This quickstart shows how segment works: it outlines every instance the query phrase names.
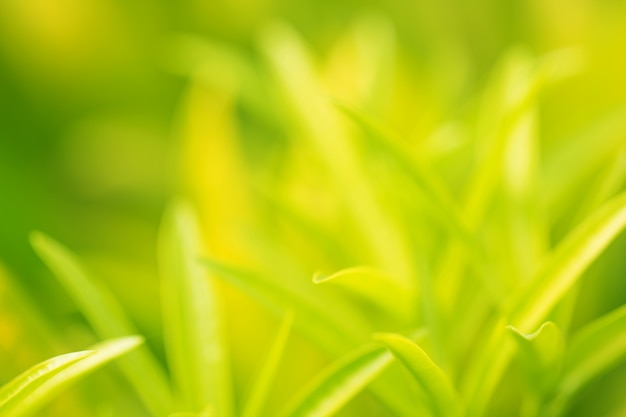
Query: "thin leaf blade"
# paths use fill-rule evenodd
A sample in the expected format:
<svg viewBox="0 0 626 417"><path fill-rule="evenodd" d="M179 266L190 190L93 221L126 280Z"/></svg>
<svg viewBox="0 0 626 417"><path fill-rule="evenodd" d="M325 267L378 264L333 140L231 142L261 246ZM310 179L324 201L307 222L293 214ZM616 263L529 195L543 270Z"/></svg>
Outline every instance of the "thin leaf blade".
<svg viewBox="0 0 626 417"><path fill-rule="evenodd" d="M338 318L336 314L322 305L314 305L308 300L304 299L298 294L291 291L286 287L282 287L259 275L231 267L209 259L203 259L202 263L214 272L216 276L237 287L264 305L275 314L280 315L286 310L293 310L297 318L294 322L294 328L324 350L332 355L338 355L358 344L360 334L364 330L355 328L355 323L351 321L348 325ZM372 391L384 404L392 409L397 410L399 415L407 415L407 404L402 394L389 385L382 384L372 386Z"/></svg>
<svg viewBox="0 0 626 417"><path fill-rule="evenodd" d="M391 140L387 139L387 134L364 115L344 104L338 102L335 106L368 134L366 138L370 141L370 144L391 157L399 168L408 175L426 197L424 201L430 205L431 212L461 241L471 246L474 245L470 232L462 216L458 207L450 193L434 174L410 159L407 154L394 146Z"/></svg>
<svg viewBox="0 0 626 417"><path fill-rule="evenodd" d="M76 256L58 242L42 233L34 232L31 236L31 244L39 256L72 297L97 334L104 339L120 337L137 333L128 316L112 294L98 282L92 278ZM168 414L171 408L171 394L165 373L157 360L146 347L133 353L131 357L122 358L120 365L124 373L150 411L156 416L163 416Z"/></svg>
<svg viewBox="0 0 626 417"><path fill-rule="evenodd" d="M167 209L160 233L160 251L159 255L162 283L163 305L167 352L172 368L172 372L181 396L182 406L186 411L199 412L211 404L219 415L228 416L232 415L231 381L221 320L216 291L207 270L197 261L202 251L202 246L198 222L191 208L183 203L178 203Z"/></svg>
<svg viewBox="0 0 626 417"><path fill-rule="evenodd" d="M375 346L367 345L332 364L313 380L298 394L294 398L280 415L284 417L330 417L340 409L351 399L362 390L392 362L392 356L384 350Z"/></svg>
<svg viewBox="0 0 626 417"><path fill-rule="evenodd" d="M270 350L265 363L253 388L242 415L245 417L261 417L263 409L270 391L271 385L274 379L284 353L293 322L294 316L293 311L289 311L285 316L279 330L273 345Z"/></svg>
<svg viewBox="0 0 626 417"><path fill-rule="evenodd" d="M405 285L399 280L393 278L374 268L361 266L357 267L346 268L329 275L318 273L313 277L313 283L335 286L346 290L360 298L377 306L383 311L400 320L407 321L414 314L413 307L415 304L414 295L412 289Z"/></svg>
<svg viewBox="0 0 626 417"><path fill-rule="evenodd" d="M17 401L13 401L14 406L7 408L3 407L0 411L1 417L23 417L32 415L43 406L76 381L98 369L109 362L135 349L143 343L143 338L139 336L130 336L121 338L109 340L94 346L85 354L63 367L57 372L52 373L43 383L37 385L32 391L28 392ZM78 352L79 355L85 352Z"/></svg>
<svg viewBox="0 0 626 417"><path fill-rule="evenodd" d="M81 351L60 355L42 362L32 367L4 385L0 390L0 416L4 416L7 412L6 410L11 408L11 404L20 401L20 398L26 397L38 387L46 381L64 369L94 353L93 351Z"/></svg>
<svg viewBox="0 0 626 417"><path fill-rule="evenodd" d="M509 333L516 342L522 360L523 368L527 375L530 388L541 394L546 394L553 388L559 373L562 363L564 351L564 342L560 329L552 322L545 322L537 331L531 334L524 333L512 326L508 326Z"/></svg>
<svg viewBox="0 0 626 417"><path fill-rule="evenodd" d="M531 280L528 286L519 292L517 297L511 302L510 313L506 321L524 333L531 331L539 325L562 298L579 280L582 275L591 264L622 231L626 225L626 193L622 193L606 203L562 242L558 246ZM514 351L504 338L504 318L499 320L481 357L474 367L466 395L470 416L481 416Z"/></svg>
<svg viewBox="0 0 626 417"><path fill-rule="evenodd" d="M338 320L320 304L316 305L300 296L286 287L282 287L262 276L248 271L244 271L209 259L202 259L203 265L211 270L216 276L237 287L267 307L275 314L282 315L285 310L293 309L298 319L294 323L295 328L305 330L305 334L330 353L339 352L346 347L354 344L359 340L359 335L354 329Z"/></svg>
<svg viewBox="0 0 626 417"><path fill-rule="evenodd" d="M326 170L332 175L338 196L350 213L363 238L363 242L369 249L379 265L405 279L412 275L412 256L406 249L406 242L399 226L378 203L376 194L367 181L366 168L355 150L353 141L342 121L325 94L324 90L307 47L292 28L283 24L274 24L267 27L260 35L261 48L276 79L278 88L288 103L288 114L293 114L295 122L304 129L305 136L321 158Z"/></svg>
<svg viewBox="0 0 626 417"><path fill-rule="evenodd" d="M398 334L384 334L376 334L374 338L385 345L391 352L405 367L419 384L430 399L430 408L434 415L439 416L458 416L461 410L459 400L449 380L446 375L430 358L420 347L409 339Z"/></svg>
<svg viewBox="0 0 626 417"><path fill-rule="evenodd" d="M582 387L596 377L607 371L618 363L626 358L626 306L623 306L588 325L575 335L568 350L566 355L563 379L561 390L564 395L571 396Z"/></svg>
<svg viewBox="0 0 626 417"><path fill-rule="evenodd" d="M539 325L541 321L552 309L556 304L578 280L587 268L622 231L626 226L626 193L622 193L608 202L602 207L589 219L568 236L558 247L544 266L534 278L529 286L513 304L511 316L511 324L523 331L527 331Z"/></svg>

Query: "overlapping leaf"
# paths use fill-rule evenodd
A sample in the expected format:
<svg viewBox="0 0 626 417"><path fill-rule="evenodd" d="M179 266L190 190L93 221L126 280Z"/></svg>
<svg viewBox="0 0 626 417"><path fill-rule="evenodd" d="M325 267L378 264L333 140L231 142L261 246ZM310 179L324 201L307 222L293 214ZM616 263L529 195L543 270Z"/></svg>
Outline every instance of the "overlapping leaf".
<svg viewBox="0 0 626 417"><path fill-rule="evenodd" d="M0 417L22 417L32 415L49 401L57 396L62 391L77 380L99 368L114 359L125 354L139 346L143 341L142 337L130 336L104 342L94 346L89 350L61 355L38 364L14 379L0 389Z"/></svg>
<svg viewBox="0 0 626 417"><path fill-rule="evenodd" d="M31 240L32 246L72 297L98 335L105 339L130 335L137 333L129 318L122 307L111 293L104 288L102 284L93 279L85 268L74 254L53 239L41 233L33 233ZM171 395L168 382L163 369L156 359L146 347L123 359L120 363L123 371L146 405L155 416L164 416L170 411L171 403Z"/></svg>
<svg viewBox="0 0 626 417"><path fill-rule="evenodd" d="M375 339L384 344L391 352L405 367L419 384L427 395L429 402L429 408L434 416L444 417L446 416L455 417L461 415L462 409L460 401L451 383L446 375L430 358L419 346L406 337L396 334L376 334Z"/></svg>
<svg viewBox="0 0 626 417"><path fill-rule="evenodd" d="M228 359L220 316L221 311L218 304L214 286L206 269L198 261L202 248L199 227L190 206L179 203L170 207L165 216L160 237L160 261L163 290L164 327L168 357L181 400L182 410L199 412L209 406L213 407L221 417L229 417L232 411L231 384Z"/></svg>

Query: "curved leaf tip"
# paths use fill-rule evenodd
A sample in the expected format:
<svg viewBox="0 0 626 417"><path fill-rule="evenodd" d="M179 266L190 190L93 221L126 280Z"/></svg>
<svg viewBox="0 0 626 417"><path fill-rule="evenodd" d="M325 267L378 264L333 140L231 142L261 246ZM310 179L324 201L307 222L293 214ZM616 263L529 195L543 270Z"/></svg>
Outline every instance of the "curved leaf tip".
<svg viewBox="0 0 626 417"><path fill-rule="evenodd" d="M458 397L450 381L447 376L431 359L421 347L406 337L399 334L389 333L377 333L372 336L375 340L385 345L389 350L402 364L414 378L426 394L430 401L429 407L433 415L441 417L454 416L459 416L461 413L461 405Z"/></svg>
<svg viewBox="0 0 626 417"><path fill-rule="evenodd" d="M356 274L381 275L381 273L373 268L368 267L364 266L355 266L353 267L345 268L333 273L328 274L321 271L318 271L314 273L312 280L313 283L318 284L339 279L347 276L349 277Z"/></svg>

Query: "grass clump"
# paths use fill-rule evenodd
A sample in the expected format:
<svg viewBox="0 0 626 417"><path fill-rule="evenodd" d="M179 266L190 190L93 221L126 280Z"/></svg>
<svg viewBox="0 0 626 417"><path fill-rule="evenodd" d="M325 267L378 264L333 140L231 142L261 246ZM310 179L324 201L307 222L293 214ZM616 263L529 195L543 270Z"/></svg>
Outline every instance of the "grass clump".
<svg viewBox="0 0 626 417"><path fill-rule="evenodd" d="M189 35L169 39L168 69L187 82L176 123L177 193L180 199L165 208L155 248L161 298L148 302L158 306L160 330L150 343L116 361L130 390L109 387L102 395L135 400L144 416L253 417L276 415L281 417L380 416L486 417L491 416L555 417L572 415L575 405L605 400L619 413L626 405L614 398L590 399L581 394L585 388L607 384L606 374L624 382L622 365L626 356L626 309L622 306L598 317L580 320L582 289L594 285L594 265L607 263L606 253L621 248L626 219L623 118L599 121L584 134L549 147L540 125L545 95L584 72L582 51L568 48L536 57L521 48L505 53L485 85L449 114L434 114L408 134L387 108L403 107L403 91L384 93L411 69L395 51L393 27L383 18L367 16L351 27L325 60L317 58L293 28L282 22L266 25L252 50L215 44ZM32 234L31 245L69 295L96 338L109 341L91 350L57 357L33 368L0 390L0 415L19 416L34 408L75 379L140 344L131 305L125 305L79 256L43 233ZM277 321L281 323L277 333L261 330ZM308 371L306 361L323 364ZM258 372L245 368L253 361ZM394 126L404 134L388 133Z"/></svg>

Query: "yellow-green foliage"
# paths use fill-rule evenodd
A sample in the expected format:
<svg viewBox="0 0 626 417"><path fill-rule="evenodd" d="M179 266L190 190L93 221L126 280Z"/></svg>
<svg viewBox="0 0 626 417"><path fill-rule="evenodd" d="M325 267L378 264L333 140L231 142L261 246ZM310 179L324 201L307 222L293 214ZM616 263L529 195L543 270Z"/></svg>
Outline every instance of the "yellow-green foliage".
<svg viewBox="0 0 626 417"><path fill-rule="evenodd" d="M626 66L619 53L626 39L626 8L618 2L548 0L514 4L445 1L433 4L296 2L293 6L274 1L120 3L109 0L61 0L54 8L42 0L9 0L0 5L0 59L8 65L0 73L0 82L7 85L1 112L0 147L0 228L0 257L10 268L0 270L0 383L0 416L63 415L185 417L423 416L446 417L624 415L626 406L621 390L626 382L626 286L623 282L626 216ZM115 364L62 392L70 383L123 354ZM60 355L100 341L90 350Z"/></svg>

